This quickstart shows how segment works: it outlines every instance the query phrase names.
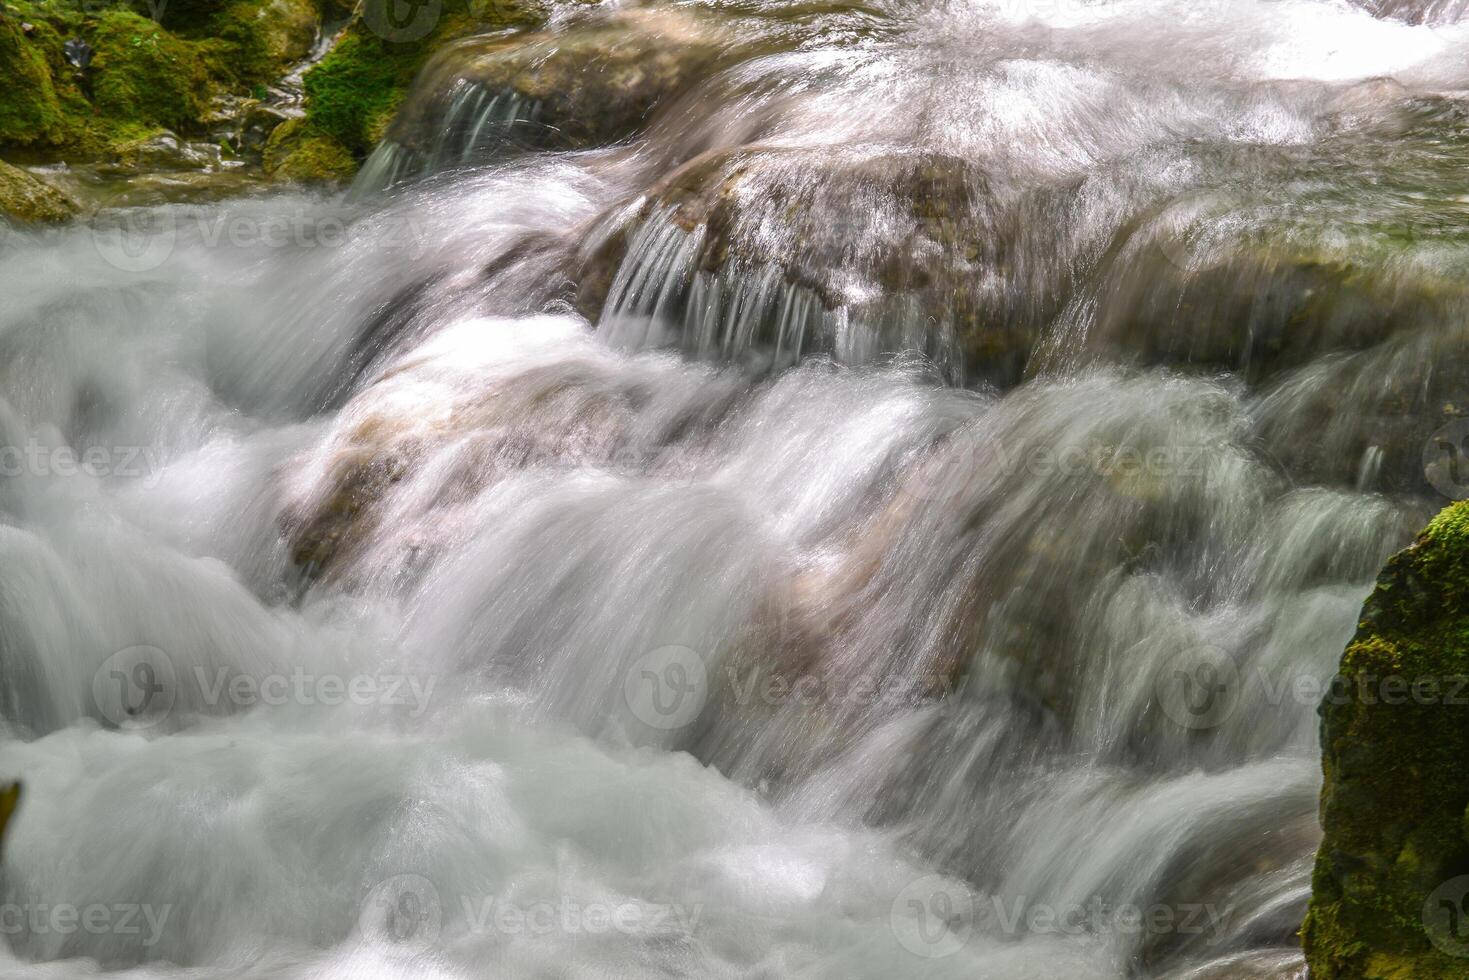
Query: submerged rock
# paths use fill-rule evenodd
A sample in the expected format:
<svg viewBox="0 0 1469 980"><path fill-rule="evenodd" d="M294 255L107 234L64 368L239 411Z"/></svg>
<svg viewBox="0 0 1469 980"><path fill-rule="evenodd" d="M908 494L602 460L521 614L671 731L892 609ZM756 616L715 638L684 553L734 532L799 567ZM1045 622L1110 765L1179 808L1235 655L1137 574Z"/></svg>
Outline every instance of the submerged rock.
<svg viewBox="0 0 1469 980"><path fill-rule="evenodd" d="M884 146L808 149L747 146L699 155L653 187L631 211L608 219L609 229L586 250L579 274L578 307L616 344L632 347L671 344L699 355L782 366L811 353L828 352L843 360L862 361L883 352L918 349L953 377L1014 384L1023 372L1031 335L1026 318L1005 316L1004 297L992 287L1003 260L994 227L997 220L984 176L972 163L943 154L896 151Z"/></svg>
<svg viewBox="0 0 1469 980"><path fill-rule="evenodd" d="M12 783L0 791L0 848L3 848L5 830L18 805L21 793L21 787L19 783Z"/></svg>
<svg viewBox="0 0 1469 980"><path fill-rule="evenodd" d="M1444 980L1469 974L1469 940L1463 919L1469 907L1469 732L1465 708L1469 698L1469 502L1459 502L1437 515L1412 546L1390 559L1364 609L1357 633L1345 651L1334 687L1321 706L1324 783L1320 802L1324 836L1315 867L1311 908L1303 930L1304 947L1316 980L1403 979Z"/></svg>
<svg viewBox="0 0 1469 980"><path fill-rule="evenodd" d="M24 224L64 222L78 214L78 205L63 192L44 180L22 169L0 162L0 221L7 218Z"/></svg>

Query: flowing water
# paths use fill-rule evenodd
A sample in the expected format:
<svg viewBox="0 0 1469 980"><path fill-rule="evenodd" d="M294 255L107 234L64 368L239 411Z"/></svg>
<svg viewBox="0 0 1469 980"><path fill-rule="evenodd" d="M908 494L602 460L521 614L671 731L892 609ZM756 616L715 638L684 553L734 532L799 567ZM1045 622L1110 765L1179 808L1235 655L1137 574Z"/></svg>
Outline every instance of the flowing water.
<svg viewBox="0 0 1469 980"><path fill-rule="evenodd" d="M0 776L25 782L0 874L3 976L276 977L1289 977L1303 970L1295 937L1309 894L1319 776L1315 710L1378 567L1434 509L1445 474L1422 468L1424 441L1469 393L1457 366L1469 226L1462 162L1469 143L1469 33L1449 5L1375 11L1322 0L685 8L666 17L725 46L630 135L579 148L513 145L487 135L525 117L511 96L447 72L409 184L370 166L350 200L288 193L132 210L45 236L13 230L0 245L0 678Z"/></svg>

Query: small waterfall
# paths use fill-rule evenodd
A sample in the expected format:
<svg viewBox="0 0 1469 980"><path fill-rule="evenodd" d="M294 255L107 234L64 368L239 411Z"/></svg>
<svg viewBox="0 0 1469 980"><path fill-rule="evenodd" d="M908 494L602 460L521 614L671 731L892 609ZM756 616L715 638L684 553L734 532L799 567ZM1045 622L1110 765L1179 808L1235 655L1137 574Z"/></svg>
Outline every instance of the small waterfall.
<svg viewBox="0 0 1469 980"><path fill-rule="evenodd" d="M436 174L487 164L506 151L531 144L539 126L540 104L512 92L493 92L474 82L459 78L452 87L442 113L433 114L423 125L434 134L427 149L417 149L390 138L380 143L366 161L350 189L349 200L358 201Z"/></svg>
<svg viewBox="0 0 1469 980"><path fill-rule="evenodd" d="M813 286L791 280L789 271L771 262L752 262L732 256L711 270L706 226L686 230L665 210L642 220L630 235L626 255L619 266L598 321L598 335L618 349L633 350L674 347L702 360L739 364L759 372L779 371L814 355L829 355L841 363L856 365L872 363L882 355L906 351L926 355L940 374L954 380L962 376L962 364L952 329L928 316L916 297L883 297L867 304L829 304Z"/></svg>

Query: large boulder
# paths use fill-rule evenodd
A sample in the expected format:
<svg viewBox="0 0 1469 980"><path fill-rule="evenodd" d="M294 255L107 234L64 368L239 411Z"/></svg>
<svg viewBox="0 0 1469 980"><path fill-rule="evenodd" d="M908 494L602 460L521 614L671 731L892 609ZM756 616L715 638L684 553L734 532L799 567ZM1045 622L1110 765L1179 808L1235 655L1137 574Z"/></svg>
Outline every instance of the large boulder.
<svg viewBox="0 0 1469 980"><path fill-rule="evenodd" d="M1437 515L1412 546L1390 559L1364 609L1357 633L1345 651L1336 683L1321 707L1324 781L1320 804L1324 835L1314 872L1312 905L1303 931L1305 951L1315 980L1445 980L1469 975L1469 718L1469 508L1469 502L1459 502Z"/></svg>

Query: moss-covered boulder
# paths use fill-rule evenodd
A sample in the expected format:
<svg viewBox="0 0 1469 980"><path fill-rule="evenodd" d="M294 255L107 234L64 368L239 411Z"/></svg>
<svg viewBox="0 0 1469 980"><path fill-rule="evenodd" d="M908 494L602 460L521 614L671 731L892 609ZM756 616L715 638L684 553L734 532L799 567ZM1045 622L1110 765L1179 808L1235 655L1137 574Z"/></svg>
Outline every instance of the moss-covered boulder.
<svg viewBox="0 0 1469 980"><path fill-rule="evenodd" d="M670 10L628 10L587 16L534 33L477 37L444 47L423 68L385 137L407 158L399 169L429 171L474 162L509 145L553 149L577 149L614 142L632 134L648 121L656 107L688 88L720 58L739 57L738 36L721 30L712 19Z"/></svg>
<svg viewBox="0 0 1469 980"><path fill-rule="evenodd" d="M350 180L356 170L356 162L351 153L331 136L303 119L298 118L283 123L274 130L265 146L262 166L267 175L278 180L302 183L335 183Z"/></svg>
<svg viewBox="0 0 1469 980"><path fill-rule="evenodd" d="M321 28L322 14L314 0L239 0L222 8L197 29L198 35L209 40L212 73L218 78L232 81L236 86L247 87L277 79L287 66L308 56Z"/></svg>
<svg viewBox="0 0 1469 980"><path fill-rule="evenodd" d="M123 10L104 14L94 35L93 99L98 110L114 117L151 122L176 130L198 127L209 109L210 79L204 58L196 45L176 38L152 20Z"/></svg>
<svg viewBox="0 0 1469 980"><path fill-rule="evenodd" d="M25 224L62 223L76 215L79 207L65 193L43 180L22 169L0 162L0 222L6 219Z"/></svg>
<svg viewBox="0 0 1469 980"><path fill-rule="evenodd" d="M1364 609L1358 631L1345 652L1335 686L1321 707L1325 781L1320 802L1324 835L1314 874L1312 903L1302 936L1314 980L1445 980L1469 976L1469 714L1469 502L1459 502L1440 512L1412 546L1390 559Z"/></svg>
<svg viewBox="0 0 1469 980"><path fill-rule="evenodd" d="M29 41L17 17L0 14L0 78L5 79L5 92L0 101L0 145L26 146L38 142L46 142L58 136L63 126L62 109L42 46Z"/></svg>

